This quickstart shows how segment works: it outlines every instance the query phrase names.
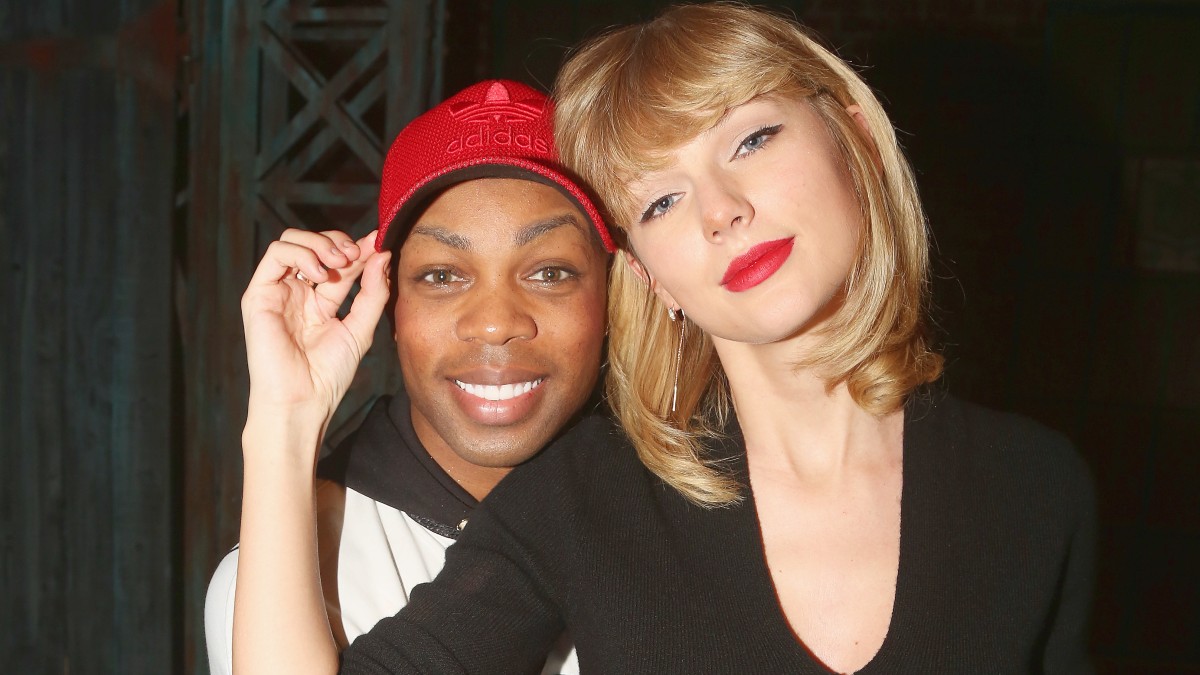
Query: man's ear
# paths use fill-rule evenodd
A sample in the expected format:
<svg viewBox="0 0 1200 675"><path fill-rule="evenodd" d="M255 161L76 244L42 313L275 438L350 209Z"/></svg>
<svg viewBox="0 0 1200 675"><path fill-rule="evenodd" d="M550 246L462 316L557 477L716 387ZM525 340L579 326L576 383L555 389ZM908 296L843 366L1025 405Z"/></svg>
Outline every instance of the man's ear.
<svg viewBox="0 0 1200 675"><path fill-rule="evenodd" d="M674 300L672 295L661 286L649 271L642 264L631 251L623 250L622 253L625 262L630 268L642 281L648 285L650 289L668 309L677 308L678 304Z"/></svg>

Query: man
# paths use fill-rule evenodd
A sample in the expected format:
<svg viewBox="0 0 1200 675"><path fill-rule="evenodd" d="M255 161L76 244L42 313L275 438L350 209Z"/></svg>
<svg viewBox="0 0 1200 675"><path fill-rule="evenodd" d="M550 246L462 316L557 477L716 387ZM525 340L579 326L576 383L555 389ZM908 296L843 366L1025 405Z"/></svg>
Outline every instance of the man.
<svg viewBox="0 0 1200 675"><path fill-rule="evenodd" d="M316 496L317 534L324 599L334 637L340 648L404 605L413 586L433 578L443 565L445 549L467 523L471 510L511 468L532 457L578 414L596 387L603 340L609 234L590 198L557 165L551 134L553 109L544 95L514 81L477 83L416 119L397 136L385 162L379 206L381 229L356 244L343 234L290 231L270 246L243 299L251 377L251 407L244 440L247 463L246 501L252 500L255 458L247 440L262 410L297 409L292 399L318 400L311 424L291 424L283 433L319 437L356 368L361 352L331 356L327 338L354 333L349 349L368 343L386 294L405 391L377 402L359 429L318 465ZM206 597L205 624L212 673L232 673L232 630L235 592L240 552L235 549L222 560ZM545 672L577 672L573 654L565 646L550 657ZM363 289L347 317L339 321L335 311L360 273ZM366 247L372 242L381 256L392 250L389 295L376 278L384 267Z"/></svg>

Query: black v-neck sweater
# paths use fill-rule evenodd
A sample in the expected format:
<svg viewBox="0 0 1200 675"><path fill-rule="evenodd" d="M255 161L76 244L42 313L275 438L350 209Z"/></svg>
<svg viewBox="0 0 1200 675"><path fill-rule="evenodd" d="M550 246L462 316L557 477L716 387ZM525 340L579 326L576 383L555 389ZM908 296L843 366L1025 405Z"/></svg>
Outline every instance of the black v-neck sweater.
<svg viewBox="0 0 1200 675"><path fill-rule="evenodd" d="M717 509L696 508L647 471L611 421L588 418L552 447L505 479L475 513L436 581L417 589L401 615L383 621L344 652L343 673L535 673L552 641L567 627L575 637L582 673L828 673L795 636L781 611L766 563L752 491L739 505ZM895 602L889 630L881 649L861 673L1090 673L1085 631L1091 598L1095 533L1094 492L1087 469L1065 438L1025 418L983 409L940 394L925 393L908 406L905 418L900 556ZM750 485L741 435L735 427L711 452L725 458L743 485Z"/></svg>

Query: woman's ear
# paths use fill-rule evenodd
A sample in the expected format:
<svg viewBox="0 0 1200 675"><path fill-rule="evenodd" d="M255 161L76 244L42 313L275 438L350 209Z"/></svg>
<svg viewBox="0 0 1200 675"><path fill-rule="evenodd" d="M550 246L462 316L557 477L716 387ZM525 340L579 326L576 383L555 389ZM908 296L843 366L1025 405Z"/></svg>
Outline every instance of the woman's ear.
<svg viewBox="0 0 1200 675"><path fill-rule="evenodd" d="M624 249L620 251L624 261L635 274L647 285L651 285L651 280L648 273L631 250Z"/></svg>
<svg viewBox="0 0 1200 675"><path fill-rule="evenodd" d="M871 150L871 154L877 169L882 171L883 167L883 162L867 118L861 107L857 104L852 104L844 108L854 122L862 132L863 137L869 145Z"/></svg>
<svg viewBox="0 0 1200 675"><path fill-rule="evenodd" d="M866 137L870 139L874 142L873 135L869 127L865 114L860 106L856 103L850 105L845 108L847 112L864 133Z"/></svg>
<svg viewBox="0 0 1200 675"><path fill-rule="evenodd" d="M674 301L673 296L660 285L649 271L642 264L630 250L622 250L622 254L625 262L630 268L642 281L648 285L650 289L664 304L669 309L678 307L678 304Z"/></svg>

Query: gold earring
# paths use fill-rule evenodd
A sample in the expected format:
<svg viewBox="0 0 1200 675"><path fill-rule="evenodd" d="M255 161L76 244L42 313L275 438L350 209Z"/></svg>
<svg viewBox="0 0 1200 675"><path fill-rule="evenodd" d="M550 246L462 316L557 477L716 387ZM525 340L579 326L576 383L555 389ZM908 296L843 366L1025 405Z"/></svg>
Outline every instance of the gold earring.
<svg viewBox="0 0 1200 675"><path fill-rule="evenodd" d="M669 314L673 322L678 318L680 322L679 339L676 356L671 412L674 413L676 409L678 386L681 364L682 353L686 332L686 318L682 308L669 310Z"/></svg>

